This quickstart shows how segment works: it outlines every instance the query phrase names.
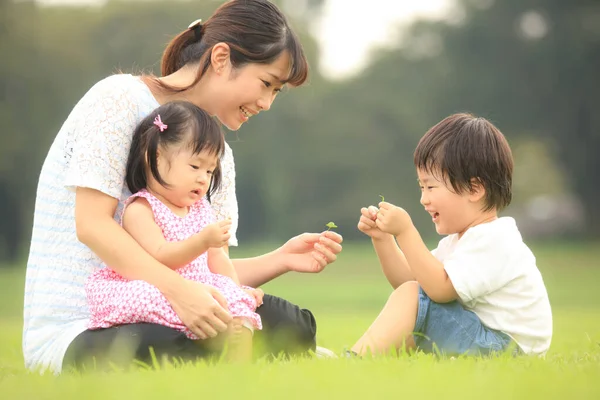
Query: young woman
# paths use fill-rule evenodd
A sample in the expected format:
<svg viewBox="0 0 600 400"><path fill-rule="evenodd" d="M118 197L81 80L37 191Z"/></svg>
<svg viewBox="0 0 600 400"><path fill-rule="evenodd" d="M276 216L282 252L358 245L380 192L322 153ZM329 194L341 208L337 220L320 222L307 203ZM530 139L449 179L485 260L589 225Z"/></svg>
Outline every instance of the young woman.
<svg viewBox="0 0 600 400"><path fill-rule="evenodd" d="M160 105L172 101L188 101L205 110L231 130L236 130L252 116L269 109L277 94L285 84L300 86L307 78L308 66L300 43L280 11L268 0L233 0L224 4L204 23L197 22L172 40L164 52L162 63L162 77L121 75L110 76L94 85L75 106L60 130L43 165L37 193L31 247L28 261L25 294L23 345L26 367L33 369L50 369L58 373L66 365L80 364L91 357L106 357L115 343L135 339L131 356L147 361L150 347L157 353L177 357L196 357L204 355L197 345L181 332L159 324L130 324L98 330L88 330L89 310L84 285L90 274L107 265L126 279L144 281L157 288L165 297L181 321L199 338L210 338L226 330L233 317L226 309L224 297L215 288L185 279L147 253L117 222L125 201L131 194L125 182L126 165L133 133L139 122ZM273 252L254 258L232 260L241 284L256 287L289 271L318 272L334 261L341 250L342 236L329 232L298 235ZM268 343L272 353L302 351L314 348L316 327L312 314L282 299L266 295L257 311L264 327L254 341ZM232 218L230 245L236 245L237 209L234 162L231 150L227 145L221 161L223 180L221 188L210 200L218 220Z"/></svg>

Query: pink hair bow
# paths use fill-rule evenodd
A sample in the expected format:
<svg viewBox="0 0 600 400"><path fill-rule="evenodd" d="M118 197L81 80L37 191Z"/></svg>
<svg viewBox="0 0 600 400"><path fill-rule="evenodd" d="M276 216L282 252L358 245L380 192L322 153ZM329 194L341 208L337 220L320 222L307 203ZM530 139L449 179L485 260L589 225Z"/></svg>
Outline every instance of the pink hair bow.
<svg viewBox="0 0 600 400"><path fill-rule="evenodd" d="M168 125L164 124L161 119L160 115L157 115L154 121L154 125L156 125L160 131L161 132L162 132L168 128Z"/></svg>

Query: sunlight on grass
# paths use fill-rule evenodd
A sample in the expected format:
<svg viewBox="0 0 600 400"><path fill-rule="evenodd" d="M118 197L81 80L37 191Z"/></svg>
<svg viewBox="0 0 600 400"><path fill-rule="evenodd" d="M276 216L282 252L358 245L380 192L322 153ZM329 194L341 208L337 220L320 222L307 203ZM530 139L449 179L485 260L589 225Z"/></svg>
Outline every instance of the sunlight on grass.
<svg viewBox="0 0 600 400"><path fill-rule="evenodd" d="M224 365L212 366L202 363L167 366L159 369L138 367L128 371L67 374L58 377L28 373L24 370L21 352L23 269L0 272L0 391L3 399L125 398L129 399L202 397L311 399L338 396L342 398L401 398L413 395L422 398L476 398L495 399L532 398L561 398L583 399L600 398L600 292L596 287L600 279L598 264L600 246L551 245L534 248L549 291L554 313L554 336L552 346L545 359L525 357L500 357L492 359L461 358L450 359L421 354L373 359L299 359L268 362L263 360L251 365ZM370 324L391 291L380 271L373 251L366 245L347 244L344 252L337 263L320 275L287 275L266 286L266 292L282 296L313 311L318 321L318 342L338 353L352 345ZM258 254L258 249L250 249L245 253L238 250L236 256Z"/></svg>

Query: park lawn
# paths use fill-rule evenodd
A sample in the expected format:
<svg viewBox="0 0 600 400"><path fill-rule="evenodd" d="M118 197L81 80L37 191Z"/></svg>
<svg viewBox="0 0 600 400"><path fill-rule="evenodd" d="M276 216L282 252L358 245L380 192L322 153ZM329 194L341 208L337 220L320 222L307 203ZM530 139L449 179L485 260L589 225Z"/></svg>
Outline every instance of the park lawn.
<svg viewBox="0 0 600 400"><path fill-rule="evenodd" d="M24 276L23 268L0 271L0 399L58 399L81 398L91 399L206 398L264 398L307 399L335 397L346 398L401 398L407 396L418 396L422 398L479 398L502 399L525 398L587 399L600 398L600 291L597 286L600 281L600 246L594 243L577 245L561 243L532 246L548 287L554 313L554 336L552 346L545 359L525 357L515 358L503 357L492 359L442 359L422 354L362 360L336 359L332 360L304 359L271 362L261 361L252 365L229 365L209 366L203 363L157 368L139 368L118 373L65 374L59 377L29 373L24 370L21 354L21 313ZM339 352L352 345L377 314L391 290L381 274L372 250L363 244L348 243L338 262L320 275L287 275L266 286L264 291L282 296L312 310L318 319L318 343ZM245 256L257 253L261 250L257 247L244 252L237 250L234 255Z"/></svg>

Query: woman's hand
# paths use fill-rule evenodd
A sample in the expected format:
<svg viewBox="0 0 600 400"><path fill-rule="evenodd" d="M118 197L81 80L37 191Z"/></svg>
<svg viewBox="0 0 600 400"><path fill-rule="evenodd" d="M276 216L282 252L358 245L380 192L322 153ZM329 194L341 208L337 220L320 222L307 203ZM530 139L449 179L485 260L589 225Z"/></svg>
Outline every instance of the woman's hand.
<svg viewBox="0 0 600 400"><path fill-rule="evenodd" d="M180 283L169 291L165 296L183 323L195 334L201 339L205 339L215 337L218 333L226 331L229 323L232 319L231 315L228 311L227 301L219 291L213 287L185 279L181 279Z"/></svg>
<svg viewBox="0 0 600 400"><path fill-rule="evenodd" d="M297 272L310 273L320 272L328 265L336 260L338 255L342 250L341 244L343 240L342 236L335 232L331 231L325 231L319 234L317 233L304 233L291 239L276 251L284 264L288 270Z"/></svg>

